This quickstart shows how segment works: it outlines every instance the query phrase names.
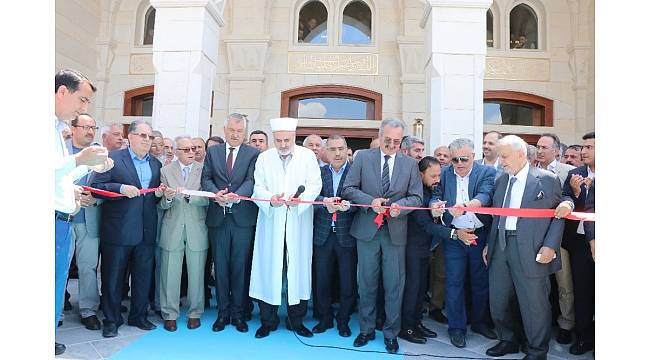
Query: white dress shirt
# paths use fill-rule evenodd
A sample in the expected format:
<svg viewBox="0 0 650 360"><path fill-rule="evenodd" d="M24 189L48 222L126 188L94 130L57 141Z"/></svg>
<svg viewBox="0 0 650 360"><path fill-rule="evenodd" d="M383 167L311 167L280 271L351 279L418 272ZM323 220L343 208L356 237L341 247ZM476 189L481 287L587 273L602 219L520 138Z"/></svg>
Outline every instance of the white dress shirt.
<svg viewBox="0 0 650 360"><path fill-rule="evenodd" d="M185 168L188 168L187 172L187 176L189 179L189 174L191 173L192 169L193 163L188 164L190 165L186 165L182 164L179 160L179 164L181 169L181 174L183 174ZM187 181L187 179L183 179L186 181Z"/></svg>
<svg viewBox="0 0 650 360"><path fill-rule="evenodd" d="M395 160L396 154L392 154L394 155L389 155L390 157L388 161L389 175L389 179L392 183L392 176ZM386 161L385 158L386 154L382 151L380 149L381 156L380 171L379 178L381 179L384 163Z"/></svg>
<svg viewBox="0 0 650 360"><path fill-rule="evenodd" d="M503 204L503 208L520 208L528 175L530 165L527 161L525 165L515 176L517 179L513 184L511 193L510 204ZM516 230L518 217L512 216L507 216L505 224L505 230ZM509 180L513 177L510 175ZM506 187L506 195L508 190ZM504 201L505 203L505 196Z"/></svg>
<svg viewBox="0 0 650 360"><path fill-rule="evenodd" d="M461 205L470 201L469 192L469 181L472 169L470 171L465 177L460 176L454 169L454 173L456 176L456 205ZM479 228L484 225L476 216L473 212L465 212L465 214L454 218L451 223L454 227L461 229L470 229Z"/></svg>
<svg viewBox="0 0 650 360"><path fill-rule="evenodd" d="M88 170L86 165L77 166L75 157L69 155L68 151L63 138L61 132L67 125L62 121L55 117L55 151L54 156L55 178L55 210L65 213L70 214L74 212L76 208L74 190L74 182L87 174Z"/></svg>
<svg viewBox="0 0 650 360"><path fill-rule="evenodd" d="M234 166L235 162L239 149L241 145L234 147L233 152L233 158L232 162L233 168L234 170ZM228 154L229 154L231 145L230 145L226 142L225 160L227 164Z"/></svg>

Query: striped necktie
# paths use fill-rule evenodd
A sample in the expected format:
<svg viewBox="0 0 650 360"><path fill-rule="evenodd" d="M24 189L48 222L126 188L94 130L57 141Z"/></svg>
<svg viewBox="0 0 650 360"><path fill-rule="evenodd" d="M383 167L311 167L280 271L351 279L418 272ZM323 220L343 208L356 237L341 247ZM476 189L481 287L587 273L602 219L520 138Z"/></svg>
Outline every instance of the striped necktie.
<svg viewBox="0 0 650 360"><path fill-rule="evenodd" d="M386 155L384 156L385 160L383 165L382 174L382 193L384 197L386 195L388 191L390 186L390 182L389 167L388 162L391 156L390 155Z"/></svg>

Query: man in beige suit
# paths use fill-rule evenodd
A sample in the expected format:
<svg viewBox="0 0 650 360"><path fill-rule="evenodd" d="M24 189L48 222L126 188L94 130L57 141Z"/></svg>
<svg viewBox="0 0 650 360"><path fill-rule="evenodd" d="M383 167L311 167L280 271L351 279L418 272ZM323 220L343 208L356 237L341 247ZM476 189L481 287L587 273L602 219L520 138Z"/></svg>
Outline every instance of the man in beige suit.
<svg viewBox="0 0 650 360"><path fill-rule="evenodd" d="M569 252L565 248L560 248L561 256L562 268L554 274L558 286L560 313L557 320L559 327L558 334L556 339L559 344L568 344L572 342L572 337L571 333L575 325L574 294ZM576 167L567 164L561 163L555 159L560 151L560 140L556 134L546 133L540 136L537 143L537 153L536 158L538 167L548 170L557 175L563 185L569 171Z"/></svg>
<svg viewBox="0 0 650 360"><path fill-rule="evenodd" d="M194 160L196 149L189 136L176 137L176 160L161 168L161 183L165 185L164 198L158 205L166 211L163 217L160 239L158 245L161 250L160 295L161 313L165 321L164 328L169 331L177 330L176 320L179 316L180 288L183 259L185 255L188 275L188 297L189 303L187 329L194 329L200 327L200 318L204 310L204 269L208 248L208 236L205 221L208 198L183 195L182 189L199 190L201 186L202 165Z"/></svg>

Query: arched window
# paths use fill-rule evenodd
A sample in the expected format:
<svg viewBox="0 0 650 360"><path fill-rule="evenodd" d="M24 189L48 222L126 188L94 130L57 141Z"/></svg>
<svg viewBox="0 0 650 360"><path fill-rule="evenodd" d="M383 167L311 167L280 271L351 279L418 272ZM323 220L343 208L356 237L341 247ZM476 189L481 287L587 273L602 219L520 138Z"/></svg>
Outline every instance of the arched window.
<svg viewBox="0 0 650 360"><path fill-rule="evenodd" d="M534 10L529 6L525 4L520 4L515 6L510 13L510 49L538 49L539 44L538 33L538 17Z"/></svg>
<svg viewBox="0 0 650 360"><path fill-rule="evenodd" d="M147 11L145 17L143 37L143 45L153 45L154 32L155 16L156 11L154 7L150 7Z"/></svg>
<svg viewBox="0 0 650 360"><path fill-rule="evenodd" d="M486 27L487 25L486 34L486 44L488 48L494 48L495 44L494 43L494 31L493 33L494 25L494 20L493 13L491 9L487 9L487 14Z"/></svg>
<svg viewBox="0 0 650 360"><path fill-rule="evenodd" d="M381 119L382 95L376 92L360 88L340 85L318 85L283 91L282 96L282 116L287 116L300 118L321 119L364 120Z"/></svg>
<svg viewBox="0 0 650 360"><path fill-rule="evenodd" d="M532 94L510 91L485 91L484 94L483 123L487 125L508 125L531 126L553 126L553 100Z"/></svg>
<svg viewBox="0 0 650 360"><path fill-rule="evenodd" d="M342 31L341 39L343 44L370 44L372 40L371 38L372 14L370 9L367 4L362 1L351 1L345 8L343 12Z"/></svg>
<svg viewBox="0 0 650 360"><path fill-rule="evenodd" d="M154 85L147 86L126 91L124 97L124 101L123 116L152 116L154 92Z"/></svg>
<svg viewBox="0 0 650 360"><path fill-rule="evenodd" d="M319 1L310 1L301 8L299 13L298 32L298 42L302 43L321 44L327 44L327 21L328 13L324 4Z"/></svg>

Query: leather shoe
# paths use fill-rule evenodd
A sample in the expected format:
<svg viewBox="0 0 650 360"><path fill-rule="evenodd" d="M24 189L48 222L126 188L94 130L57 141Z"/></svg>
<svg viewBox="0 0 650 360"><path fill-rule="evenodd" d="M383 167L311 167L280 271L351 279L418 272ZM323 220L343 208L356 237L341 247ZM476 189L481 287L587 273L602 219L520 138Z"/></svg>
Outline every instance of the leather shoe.
<svg viewBox="0 0 650 360"><path fill-rule="evenodd" d="M527 354L522 360L545 360L548 358L545 356L539 356Z"/></svg>
<svg viewBox="0 0 650 360"><path fill-rule="evenodd" d="M569 350L570 353L574 355L581 355L593 349L594 349L594 344L590 342L582 340L576 340L571 346Z"/></svg>
<svg viewBox="0 0 650 360"><path fill-rule="evenodd" d="M463 348L466 346L466 342L465 335L462 331L454 331L449 333L452 345L459 348Z"/></svg>
<svg viewBox="0 0 650 360"><path fill-rule="evenodd" d="M426 327L420 322L416 327L416 332L420 332L419 333L422 337L429 338L435 338L437 337L437 333L435 331L431 330Z"/></svg>
<svg viewBox="0 0 650 360"><path fill-rule="evenodd" d="M500 357L509 354L514 354L519 352L519 346L515 343L507 341L500 341L498 344L486 350L486 355L494 357Z"/></svg>
<svg viewBox="0 0 650 360"><path fill-rule="evenodd" d="M388 352L389 353L394 354L398 351L399 347L398 342L396 338L390 339L384 338L384 341L385 347Z"/></svg>
<svg viewBox="0 0 650 360"><path fill-rule="evenodd" d="M173 332L177 330L177 325L176 320L165 320L164 323L164 329L168 331Z"/></svg>
<svg viewBox="0 0 650 360"><path fill-rule="evenodd" d="M497 337L496 333L492 330L485 324L477 324L479 325L475 325L471 326L472 331L483 336L484 337L488 339L493 340L497 339Z"/></svg>
<svg viewBox="0 0 650 360"><path fill-rule="evenodd" d="M354 347L361 347L367 345L369 341L374 340L375 336L374 332L370 334L365 334L361 333L355 338L354 343L353 342Z"/></svg>
<svg viewBox="0 0 650 360"><path fill-rule="evenodd" d="M188 318L187 324L187 328L191 330L198 328L201 326L201 323L199 318Z"/></svg>
<svg viewBox="0 0 650 360"><path fill-rule="evenodd" d="M272 330L273 331L274 331L278 328L276 327L270 327L263 325L259 328L258 328L255 334L255 338L263 338L268 336Z"/></svg>
<svg viewBox="0 0 650 360"><path fill-rule="evenodd" d="M117 330L117 326L113 323L106 323L105 321L102 332L103 337L107 338L116 337L118 334Z"/></svg>
<svg viewBox="0 0 650 360"><path fill-rule="evenodd" d="M430 310L428 317L440 323L447 324L448 320L446 316L444 315L440 309L432 309L434 310Z"/></svg>
<svg viewBox="0 0 650 360"><path fill-rule="evenodd" d="M145 318L139 321L128 321L128 325L130 326L134 326L142 330L151 330L156 329L156 326Z"/></svg>
<svg viewBox="0 0 650 360"><path fill-rule="evenodd" d="M89 330L99 330L101 329L101 325L96 315L93 315L85 318L81 317L81 323Z"/></svg>
<svg viewBox="0 0 650 360"><path fill-rule="evenodd" d="M244 333L248 332L249 329L247 324L245 321L241 320L233 320L232 323L233 327L234 325L236 329L238 332Z"/></svg>
<svg viewBox="0 0 650 360"><path fill-rule="evenodd" d="M124 305L120 305L120 312L124 313L128 312L128 308Z"/></svg>
<svg viewBox="0 0 650 360"><path fill-rule="evenodd" d="M559 328L558 334L556 339L559 344L570 344L572 340L572 335L570 330L566 330L561 328Z"/></svg>
<svg viewBox="0 0 650 360"><path fill-rule="evenodd" d="M289 330L294 330L297 335L308 338L313 337L313 333L301 323L297 326L292 327L294 328L289 328Z"/></svg>
<svg viewBox="0 0 650 360"><path fill-rule="evenodd" d="M419 344L424 344L427 342L426 338L419 336L414 329L403 329L398 333L398 337L403 339L409 342Z"/></svg>
<svg viewBox="0 0 650 360"><path fill-rule="evenodd" d="M61 327L63 325L63 321L61 320L59 320L57 326L57 327Z"/></svg>
<svg viewBox="0 0 650 360"><path fill-rule="evenodd" d="M64 353L66 349L65 345L64 344L56 343L55 341L55 355L60 355Z"/></svg>
<svg viewBox="0 0 650 360"><path fill-rule="evenodd" d="M326 324L322 322L317 323L312 329L312 331L314 334L318 333L322 333L328 330L329 329L333 328L333 324Z"/></svg>
<svg viewBox="0 0 650 360"><path fill-rule="evenodd" d="M339 336L344 337L350 337L351 335L351 330L348 325L347 323L345 324L339 324L338 326L338 330Z"/></svg>
<svg viewBox="0 0 650 360"><path fill-rule="evenodd" d="M213 324L212 327L212 331L217 332L224 330L225 326L229 324L231 319L223 317L219 317Z"/></svg>

